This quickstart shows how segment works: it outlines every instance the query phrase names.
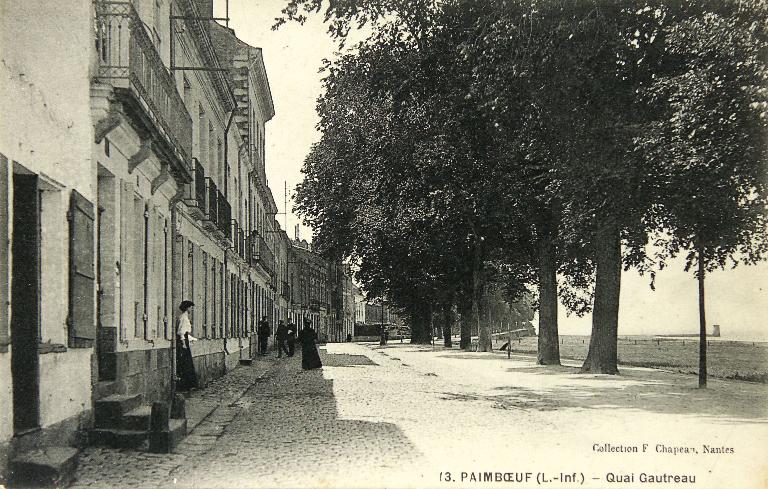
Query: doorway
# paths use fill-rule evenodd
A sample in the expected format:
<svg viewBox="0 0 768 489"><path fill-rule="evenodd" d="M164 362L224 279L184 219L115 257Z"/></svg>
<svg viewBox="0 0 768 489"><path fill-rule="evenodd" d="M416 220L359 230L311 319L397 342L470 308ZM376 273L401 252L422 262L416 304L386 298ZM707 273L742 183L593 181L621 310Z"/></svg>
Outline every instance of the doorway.
<svg viewBox="0 0 768 489"><path fill-rule="evenodd" d="M11 299L12 303L11 326L11 367L13 386L13 421L14 433L18 435L39 428L40 401L39 396L39 359L38 346L40 334L39 328L40 232L39 216L40 198L37 175L24 172L15 169L13 177L13 218Z"/></svg>
<svg viewBox="0 0 768 489"><path fill-rule="evenodd" d="M99 207L98 207L96 260L97 312L97 340L95 344L99 382L116 380L116 362L115 353L118 335L117 329L120 319L118 300L120 295L119 250L115 238L119 231L119 218L116 208L116 201L120 195L117 181L113 175L99 164L97 186Z"/></svg>

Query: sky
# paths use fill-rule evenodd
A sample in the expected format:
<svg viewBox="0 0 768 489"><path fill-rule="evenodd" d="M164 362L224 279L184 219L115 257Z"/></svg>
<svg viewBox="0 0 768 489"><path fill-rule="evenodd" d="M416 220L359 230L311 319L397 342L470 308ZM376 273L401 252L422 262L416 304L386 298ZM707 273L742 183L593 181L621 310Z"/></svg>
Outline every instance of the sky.
<svg viewBox="0 0 768 489"><path fill-rule="evenodd" d="M239 38L251 45L262 48L276 114L266 126L266 173L280 212L284 212L284 183L288 189L288 215L277 216L290 237L294 238L294 227L299 221L290 210L293 206L289 195L302 178L300 170L313 142L319 140L315 103L321 92L321 75L318 71L324 58L332 59L337 47L327 34L320 15L312 15L304 25L289 22L276 31L270 29L286 0L230 0L230 24ZM683 272L684 262L679 259L657 274L655 292L650 289L647 278L630 271L622 274L619 334L665 334L696 333L698 329L697 284L692 273ZM739 266L734 270L718 271L708 276L706 283L707 323L720 325L723 337L733 339L768 341L768 263L750 267ZM590 334L591 317L566 316L565 308L560 307L560 334ZM215 0L216 13L223 16L225 0ZM311 240L311 230L301 225L300 237Z"/></svg>
<svg viewBox="0 0 768 489"><path fill-rule="evenodd" d="M320 16L312 16L303 26L293 22L285 24L276 31L270 29L287 0L230 0L230 26L243 41L262 50L275 109L275 117L266 124L266 174L280 213L285 211L285 184L288 189L288 208L287 223L284 214L276 217L291 238L295 237L295 225L300 221L291 211L292 206L291 195L295 186L302 180L301 166L313 143L319 140L320 136L316 129L318 118L315 111L316 100L321 93L321 75L318 71L324 58L332 58L336 50L335 44L326 33L326 29ZM225 12L225 0L215 0L215 13L223 17ZM311 230L301 225L300 235L302 239L311 240Z"/></svg>

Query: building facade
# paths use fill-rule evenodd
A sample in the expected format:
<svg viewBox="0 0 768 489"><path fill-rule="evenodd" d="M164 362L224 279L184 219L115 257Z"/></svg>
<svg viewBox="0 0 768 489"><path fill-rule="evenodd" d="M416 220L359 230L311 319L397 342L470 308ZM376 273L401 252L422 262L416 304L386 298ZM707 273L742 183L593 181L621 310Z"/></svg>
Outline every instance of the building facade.
<svg viewBox="0 0 768 489"><path fill-rule="evenodd" d="M301 320L302 327L308 321L317 333L320 341L333 341L331 305L332 284L329 280L329 264L321 255L311 249L310 244L304 240L294 240L291 247L290 266L291 285L293 292L293 312Z"/></svg>
<svg viewBox="0 0 768 489"><path fill-rule="evenodd" d="M211 0L78 0L59 2L2 0L3 113L13 116L0 118L0 232L5 236L0 247L0 474L5 473L11 453L45 445L81 445L94 425L94 408L111 396L139 397L143 405L170 400L175 388L174 335L181 300L192 300L196 305L192 315L193 355L199 385L207 384L251 355L251 333L263 315L273 324L291 311L288 272L291 244L274 219L277 210L265 173L265 125L275 113L261 50L240 41L232 30L208 20L213 14Z"/></svg>
<svg viewBox="0 0 768 489"><path fill-rule="evenodd" d="M89 422L92 393L92 355L96 338L96 269L97 169L91 155L94 132L89 109L92 59L92 5L90 1L54 2L1 0L0 5L0 43L3 53L0 99L3 115L0 119L0 321L0 485L10 451L43 443L77 444L77 430Z"/></svg>

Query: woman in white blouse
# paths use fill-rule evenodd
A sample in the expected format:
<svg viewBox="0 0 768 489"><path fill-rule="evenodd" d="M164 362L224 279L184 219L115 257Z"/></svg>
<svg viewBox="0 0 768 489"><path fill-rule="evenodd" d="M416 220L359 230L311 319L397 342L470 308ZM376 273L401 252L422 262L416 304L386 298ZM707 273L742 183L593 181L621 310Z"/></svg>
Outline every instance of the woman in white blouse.
<svg viewBox="0 0 768 489"><path fill-rule="evenodd" d="M192 329L190 318L190 314L193 310L195 304L191 301L186 300L181 302L179 307L182 314L178 317L176 340L176 353L178 384L178 390L188 390L197 387L197 380L192 356L191 352L190 343L197 340L191 333Z"/></svg>

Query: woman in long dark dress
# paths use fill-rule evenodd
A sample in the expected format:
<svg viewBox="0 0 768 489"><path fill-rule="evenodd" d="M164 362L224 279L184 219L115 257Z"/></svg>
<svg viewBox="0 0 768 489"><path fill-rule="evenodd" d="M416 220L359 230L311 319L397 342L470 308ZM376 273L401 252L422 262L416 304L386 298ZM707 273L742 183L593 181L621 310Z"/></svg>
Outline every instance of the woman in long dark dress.
<svg viewBox="0 0 768 489"><path fill-rule="evenodd" d="M180 391L186 391L197 387L197 379L190 347L190 343L197 340L191 334L191 323L189 316L195 304L185 299L180 305L181 314L178 320L176 336L176 362L178 382L177 387Z"/></svg>
<svg viewBox="0 0 768 489"><path fill-rule="evenodd" d="M302 369L307 370L321 368L322 364L316 347L317 335L315 331L309 325L305 325L304 329L299 333L298 338L302 347Z"/></svg>

